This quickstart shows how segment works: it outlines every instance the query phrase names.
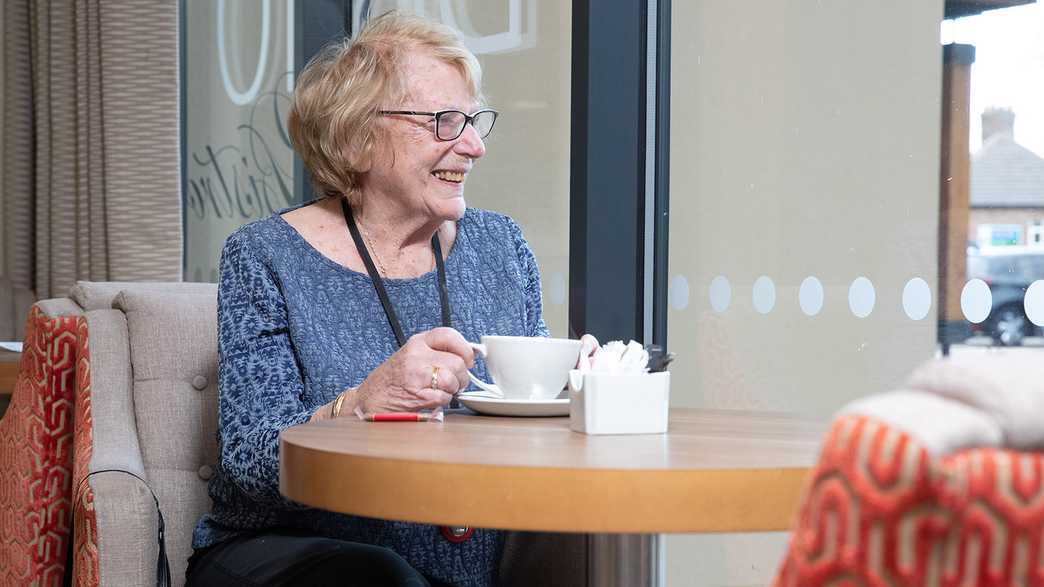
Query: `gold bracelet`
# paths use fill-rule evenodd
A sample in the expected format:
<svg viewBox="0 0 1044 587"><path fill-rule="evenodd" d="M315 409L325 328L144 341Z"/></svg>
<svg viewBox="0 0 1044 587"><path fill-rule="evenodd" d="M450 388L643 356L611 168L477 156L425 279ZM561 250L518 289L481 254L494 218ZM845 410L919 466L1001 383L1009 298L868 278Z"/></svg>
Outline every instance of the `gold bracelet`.
<svg viewBox="0 0 1044 587"><path fill-rule="evenodd" d="M354 388L350 388L341 392L337 397L331 408L331 418L338 418L343 402L347 395L350 391L354 391Z"/></svg>

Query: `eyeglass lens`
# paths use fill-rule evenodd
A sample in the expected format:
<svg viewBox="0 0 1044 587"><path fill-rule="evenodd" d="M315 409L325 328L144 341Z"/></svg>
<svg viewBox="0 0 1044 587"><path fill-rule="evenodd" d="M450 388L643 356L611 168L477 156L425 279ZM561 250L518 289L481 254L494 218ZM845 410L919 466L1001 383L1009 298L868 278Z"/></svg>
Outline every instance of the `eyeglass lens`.
<svg viewBox="0 0 1044 587"><path fill-rule="evenodd" d="M437 135L440 140L453 140L462 134L467 118L465 114L457 111L443 112L438 120L437 129ZM480 138L486 138L491 131L497 115L491 111L481 111L473 117L472 124Z"/></svg>

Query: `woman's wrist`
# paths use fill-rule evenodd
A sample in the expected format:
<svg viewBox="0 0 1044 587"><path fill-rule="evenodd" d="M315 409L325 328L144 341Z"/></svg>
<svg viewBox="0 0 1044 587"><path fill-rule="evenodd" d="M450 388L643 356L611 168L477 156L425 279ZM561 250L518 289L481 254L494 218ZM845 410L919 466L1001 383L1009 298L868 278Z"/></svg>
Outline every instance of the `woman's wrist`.
<svg viewBox="0 0 1044 587"><path fill-rule="evenodd" d="M349 390L345 390L340 392L331 405L330 414L330 418L334 419L338 417L342 408L345 397Z"/></svg>
<svg viewBox="0 0 1044 587"><path fill-rule="evenodd" d="M331 405L330 416L333 419L340 417L343 414L353 413L357 399L359 387L350 387L340 393Z"/></svg>
<svg viewBox="0 0 1044 587"><path fill-rule="evenodd" d="M358 387L346 389L339 393L334 400L320 407L313 415L310 421L317 421L334 419L344 414L353 412L355 403L354 400Z"/></svg>

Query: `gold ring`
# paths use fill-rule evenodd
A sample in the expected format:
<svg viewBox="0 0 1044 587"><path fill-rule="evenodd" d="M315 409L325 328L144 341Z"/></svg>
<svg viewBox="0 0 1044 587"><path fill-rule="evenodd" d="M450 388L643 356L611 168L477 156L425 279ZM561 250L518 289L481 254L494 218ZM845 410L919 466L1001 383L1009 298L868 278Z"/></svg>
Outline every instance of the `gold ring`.
<svg viewBox="0 0 1044 587"><path fill-rule="evenodd" d="M432 367L431 383L430 387L433 389L438 389L438 384L440 368L441 367L435 366Z"/></svg>

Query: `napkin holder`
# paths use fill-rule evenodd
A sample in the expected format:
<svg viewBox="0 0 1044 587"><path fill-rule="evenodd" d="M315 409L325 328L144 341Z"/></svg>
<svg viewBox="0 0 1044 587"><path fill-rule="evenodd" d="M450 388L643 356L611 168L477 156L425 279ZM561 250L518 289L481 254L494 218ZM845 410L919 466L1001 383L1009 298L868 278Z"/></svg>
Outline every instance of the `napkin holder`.
<svg viewBox="0 0 1044 587"><path fill-rule="evenodd" d="M604 373L581 373L575 370L570 373L569 384L570 410L570 428L574 431L592 435L611 434L661 434L667 432L669 405L669 372L664 372L621 375Z"/></svg>

